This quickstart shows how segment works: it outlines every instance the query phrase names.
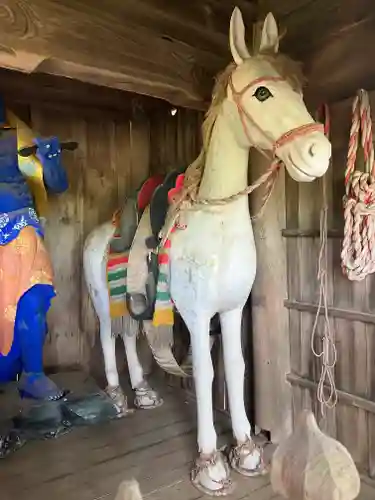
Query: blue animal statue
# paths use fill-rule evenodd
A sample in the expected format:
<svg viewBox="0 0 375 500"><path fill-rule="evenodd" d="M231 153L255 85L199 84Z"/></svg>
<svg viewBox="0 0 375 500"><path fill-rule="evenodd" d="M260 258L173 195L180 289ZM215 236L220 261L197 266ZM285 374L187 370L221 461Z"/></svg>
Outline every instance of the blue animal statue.
<svg viewBox="0 0 375 500"><path fill-rule="evenodd" d="M45 375L43 368L43 349L47 331L46 316L55 295L51 262L43 242L44 230L37 209L42 200L46 201L47 193L60 194L68 189L68 179L61 162L62 149L75 149L77 143L62 143L55 137L45 139L33 138L32 143L25 146L25 129L30 134L30 129L13 115L8 112L0 100L0 384L18 380L18 386L21 396L44 400L56 400L62 397L64 393L54 382ZM39 184L36 172L36 166L40 167L41 174ZM22 139L24 147L19 149Z"/></svg>

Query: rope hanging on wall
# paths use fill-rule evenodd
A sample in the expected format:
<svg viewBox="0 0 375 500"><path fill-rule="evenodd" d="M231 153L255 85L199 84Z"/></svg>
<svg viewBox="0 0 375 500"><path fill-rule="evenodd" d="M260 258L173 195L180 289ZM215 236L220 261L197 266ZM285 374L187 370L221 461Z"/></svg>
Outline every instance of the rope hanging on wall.
<svg viewBox="0 0 375 500"><path fill-rule="evenodd" d="M372 124L369 98L366 90L359 90L353 102L352 109L352 118L345 176L345 195L343 199L344 211L344 236L341 255L342 268L345 275L352 281L361 281L368 275L375 272L375 168ZM357 162L357 155L360 140L363 153L364 172L358 169Z"/></svg>
<svg viewBox="0 0 375 500"><path fill-rule="evenodd" d="M323 418L325 413L325 408L333 408L337 403L337 394L334 377L334 370L337 358L336 348L334 341L334 337L328 315L328 300L327 296L328 290L328 250L327 246L328 230L328 214L327 183L325 174L321 180L322 184L322 207L320 215L320 248L318 262L318 269L317 278L319 285L319 300L317 310L311 335L311 349L314 355L322 360L321 372L317 390L317 399L320 404L321 414ZM328 105L323 105L318 112L318 118L323 122L325 135L330 138L330 119ZM324 320L323 335L321 336L322 344L322 348L319 353L315 345L319 319L323 307ZM325 383L328 383L328 394L325 390Z"/></svg>

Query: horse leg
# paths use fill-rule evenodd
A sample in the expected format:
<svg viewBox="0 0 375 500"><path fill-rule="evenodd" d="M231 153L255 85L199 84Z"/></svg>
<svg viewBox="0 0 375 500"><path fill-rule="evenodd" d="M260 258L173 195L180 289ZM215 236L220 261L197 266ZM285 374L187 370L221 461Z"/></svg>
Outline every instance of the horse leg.
<svg viewBox="0 0 375 500"><path fill-rule="evenodd" d="M116 362L116 354L115 350L116 338L112 335L111 324L111 319L108 311L108 315L103 314L101 310L101 316L99 316L100 328L100 338L104 361L105 372L108 385L105 390L107 394L112 400L118 412L119 416L125 415L129 412L128 408L127 399L123 392L119 382L119 377Z"/></svg>
<svg viewBox="0 0 375 500"><path fill-rule="evenodd" d="M253 476L262 474L264 470L261 450L255 445L251 438L251 427L248 419L246 413L244 401L244 375L245 367L242 350L241 337L242 306L240 308L222 313L220 314L220 318L222 334L224 365L232 423L233 433L238 444L231 450L230 457L231 466L236 470L246 476Z"/></svg>
<svg viewBox="0 0 375 500"><path fill-rule="evenodd" d="M229 494L233 488L229 477L230 471L221 453L217 451L217 438L214 426L212 400L213 369L210 348L209 330L210 318L199 316L190 321L181 314L190 332L193 363L193 372L197 404L198 443L199 455L191 474L192 482L198 489L206 494L215 496Z"/></svg>
<svg viewBox="0 0 375 500"><path fill-rule="evenodd" d="M15 336L19 345L22 369L22 373L19 382L19 391L22 396L44 400L58 400L64 395L64 391L58 388L55 383L44 374L43 367L43 351L47 328L46 315L50 306L51 301L55 294L52 285L47 285L37 284L28 290L20 299L17 306L17 311L15 323Z"/></svg>
<svg viewBox="0 0 375 500"><path fill-rule="evenodd" d="M134 403L137 408L144 409L152 409L160 406L163 404L163 400L156 391L151 388L144 376L144 372L139 359L137 351L137 336L139 329L139 323L129 316L124 318L124 325L123 338L126 354L131 385L135 393L135 398Z"/></svg>

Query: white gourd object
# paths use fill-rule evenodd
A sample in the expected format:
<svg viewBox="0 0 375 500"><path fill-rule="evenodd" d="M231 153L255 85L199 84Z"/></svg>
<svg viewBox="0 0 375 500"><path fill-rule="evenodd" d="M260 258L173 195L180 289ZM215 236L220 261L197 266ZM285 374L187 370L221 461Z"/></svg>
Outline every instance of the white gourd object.
<svg viewBox="0 0 375 500"><path fill-rule="evenodd" d="M347 449L339 442L323 433L318 426L314 415L311 411L305 410L299 416L293 433L280 443L273 456L271 470L271 483L274 491L289 500L353 500L360 494L360 478L353 460Z"/></svg>

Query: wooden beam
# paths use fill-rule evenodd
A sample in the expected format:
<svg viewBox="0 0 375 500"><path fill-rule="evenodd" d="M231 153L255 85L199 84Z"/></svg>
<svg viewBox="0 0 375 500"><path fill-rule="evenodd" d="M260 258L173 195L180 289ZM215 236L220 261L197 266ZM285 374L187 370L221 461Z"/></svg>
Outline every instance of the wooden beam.
<svg viewBox="0 0 375 500"><path fill-rule="evenodd" d="M229 20L234 2L220 2L216 0L191 0L185 3L163 0L106 0L105 4L99 0L66 0L59 2L52 0L35 0L26 3L22 0L4 0L0 17L0 66L29 73L34 71L72 78L95 84L129 91L164 99L176 105L204 109L209 100L214 77L230 60L228 45ZM255 4L241 0L245 23L250 27L255 17Z"/></svg>
<svg viewBox="0 0 375 500"><path fill-rule="evenodd" d="M296 238L300 237L305 238L320 238L320 229L296 229L282 229L282 236L286 238ZM328 229L328 238L343 238L343 231L336 229Z"/></svg>
<svg viewBox="0 0 375 500"><path fill-rule="evenodd" d="M375 324L375 314L369 313L353 310L347 309L343 309L332 307L328 307L328 316L338 318L344 319L350 321L357 321L369 324ZM307 312L312 314L316 314L319 305L310 303L291 300L285 300L284 305L287 309L300 311L301 312ZM322 307L320 314L323 315L324 311Z"/></svg>
<svg viewBox="0 0 375 500"><path fill-rule="evenodd" d="M150 116L154 113L164 109L167 114L171 107L167 102L156 99L131 93L125 93L120 90L107 88L53 75L39 74L26 74L8 70L0 69L0 95L8 102L30 105L36 104L40 107L45 107L65 110L79 107L82 113L90 116L108 111L114 118L118 117L122 119L127 118L133 119L142 114Z"/></svg>
<svg viewBox="0 0 375 500"><path fill-rule="evenodd" d="M336 388L339 402L343 403L346 405L350 406L364 410L373 414L375 413L375 402L359 396L337 389ZM317 388L317 383L293 373L289 373L286 377L288 382L296 386L307 389L316 390ZM325 386L328 391L329 388Z"/></svg>
<svg viewBox="0 0 375 500"><path fill-rule="evenodd" d="M25 104L36 103L40 106L73 107L102 110L107 110L119 114L130 113L140 108L147 113L163 107L167 109L171 107L168 103L150 97L124 92L116 89L112 89L56 76L37 73L33 74L26 74L10 70L0 69L0 94L4 99Z"/></svg>

